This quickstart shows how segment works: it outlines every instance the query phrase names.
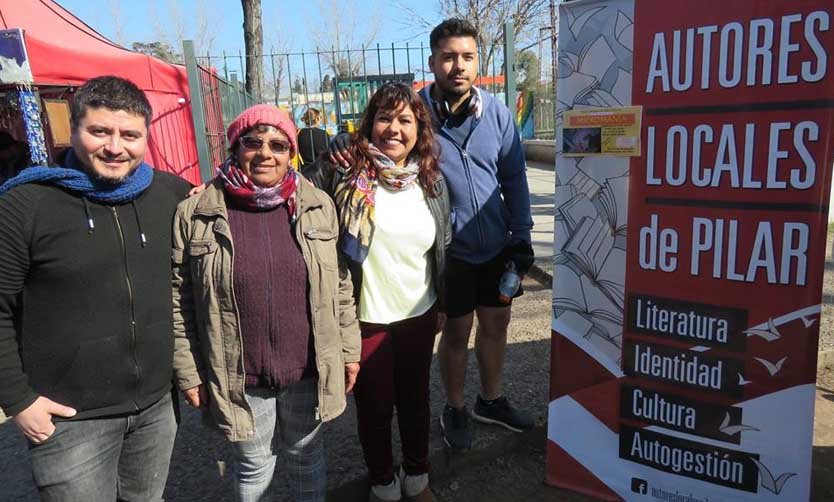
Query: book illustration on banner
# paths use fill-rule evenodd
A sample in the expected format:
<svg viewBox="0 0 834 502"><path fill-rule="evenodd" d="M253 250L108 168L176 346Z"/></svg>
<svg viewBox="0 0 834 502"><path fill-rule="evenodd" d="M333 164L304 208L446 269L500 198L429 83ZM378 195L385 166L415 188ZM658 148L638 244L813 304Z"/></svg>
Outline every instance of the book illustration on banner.
<svg viewBox="0 0 834 502"><path fill-rule="evenodd" d="M625 245L627 228L628 164L626 159L601 156L581 159L574 163L566 158L568 167L558 173L566 178L570 176L567 184L558 185L555 190L556 217L554 223L556 242L564 243L553 251L554 279L560 285L554 293L553 305L554 319L559 319L564 327L573 328L567 336L586 339L611 361L620 364L622 327L624 317ZM565 316L568 311L576 315ZM577 316L585 321L580 323Z"/></svg>
<svg viewBox="0 0 834 502"><path fill-rule="evenodd" d="M631 88L631 65L633 20L620 10L604 7L587 10L574 19L569 20L570 31L576 43L571 44L571 50L563 50L559 52L557 81L560 91L557 95L557 129L562 122L564 111L590 108L603 108L624 106L630 100ZM598 31L600 26L604 27L603 34ZM584 29L592 25L594 29Z"/></svg>

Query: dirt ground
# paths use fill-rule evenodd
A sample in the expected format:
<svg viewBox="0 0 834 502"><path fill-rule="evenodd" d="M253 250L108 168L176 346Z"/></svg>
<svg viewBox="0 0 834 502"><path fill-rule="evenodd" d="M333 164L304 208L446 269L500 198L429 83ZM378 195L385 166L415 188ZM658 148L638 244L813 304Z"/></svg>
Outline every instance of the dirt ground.
<svg viewBox="0 0 834 502"><path fill-rule="evenodd" d="M506 391L516 404L532 412L536 418L537 428L528 434L515 434L493 427L475 425L475 448L469 453L451 455L442 447L437 419L443 405L443 394L435 361L432 368L433 422L431 447L433 468L432 483L438 502L585 502L593 499L543 485L550 346L550 287L525 279L527 293L517 301L510 330L506 367ZM224 439L203 423L199 413L185 407L164 499L174 501L232 501L229 448ZM329 500L336 502L356 502L368 500L361 452L356 434L355 411L350 400L345 415L330 423L325 432L325 442L328 448L328 470ZM819 372L813 457L813 501L834 501L834 372L828 370ZM38 500L32 484L25 442L11 422L3 423L0 415L0 502ZM820 343L820 350L834 349L834 266L829 248L824 288ZM477 370L473 354L468 361L467 394L472 400L477 390ZM271 500L286 501L286 482L278 469L271 491Z"/></svg>

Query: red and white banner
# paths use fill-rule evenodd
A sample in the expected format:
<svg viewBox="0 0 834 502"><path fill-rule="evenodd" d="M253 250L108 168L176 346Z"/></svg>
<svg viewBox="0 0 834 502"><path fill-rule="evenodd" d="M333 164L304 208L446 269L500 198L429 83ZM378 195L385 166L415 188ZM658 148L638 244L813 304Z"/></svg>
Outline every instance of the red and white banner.
<svg viewBox="0 0 834 502"><path fill-rule="evenodd" d="M715 501L720 500L809 501L817 347L828 207L834 151L834 31L831 0L582 0L560 5L558 113L641 106L640 155L633 157L603 155L557 156L551 390L549 409L547 483L611 500ZM557 152L563 152L562 140L583 141L578 150L593 149L594 130L557 138Z"/></svg>

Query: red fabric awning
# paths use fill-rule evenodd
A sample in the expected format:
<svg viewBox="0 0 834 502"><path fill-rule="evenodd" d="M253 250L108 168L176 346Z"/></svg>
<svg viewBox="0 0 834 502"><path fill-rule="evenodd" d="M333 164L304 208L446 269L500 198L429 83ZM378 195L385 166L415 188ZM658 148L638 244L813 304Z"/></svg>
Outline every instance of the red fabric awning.
<svg viewBox="0 0 834 502"><path fill-rule="evenodd" d="M78 86L90 78L103 75L114 75L131 80L146 93L154 111L150 133L150 142L146 161L158 169L174 173L193 183L200 182L198 158L190 106L190 96L185 66L176 65L123 48L105 38L55 2L50 0L0 0L0 23L3 29L19 28L23 30L31 69L36 85L65 85Z"/></svg>

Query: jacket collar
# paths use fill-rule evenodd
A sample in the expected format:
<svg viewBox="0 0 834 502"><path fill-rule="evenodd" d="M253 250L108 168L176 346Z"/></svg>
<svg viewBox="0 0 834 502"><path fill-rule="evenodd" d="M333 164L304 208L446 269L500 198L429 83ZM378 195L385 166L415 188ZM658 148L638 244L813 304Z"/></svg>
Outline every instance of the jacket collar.
<svg viewBox="0 0 834 502"><path fill-rule="evenodd" d="M194 215L213 216L218 216L228 220L223 181L216 177L200 196L194 211ZM316 190L312 184L304 178L302 176L298 183L297 192L298 210L300 215L308 210L320 207L325 203L322 197L327 197L323 193Z"/></svg>

